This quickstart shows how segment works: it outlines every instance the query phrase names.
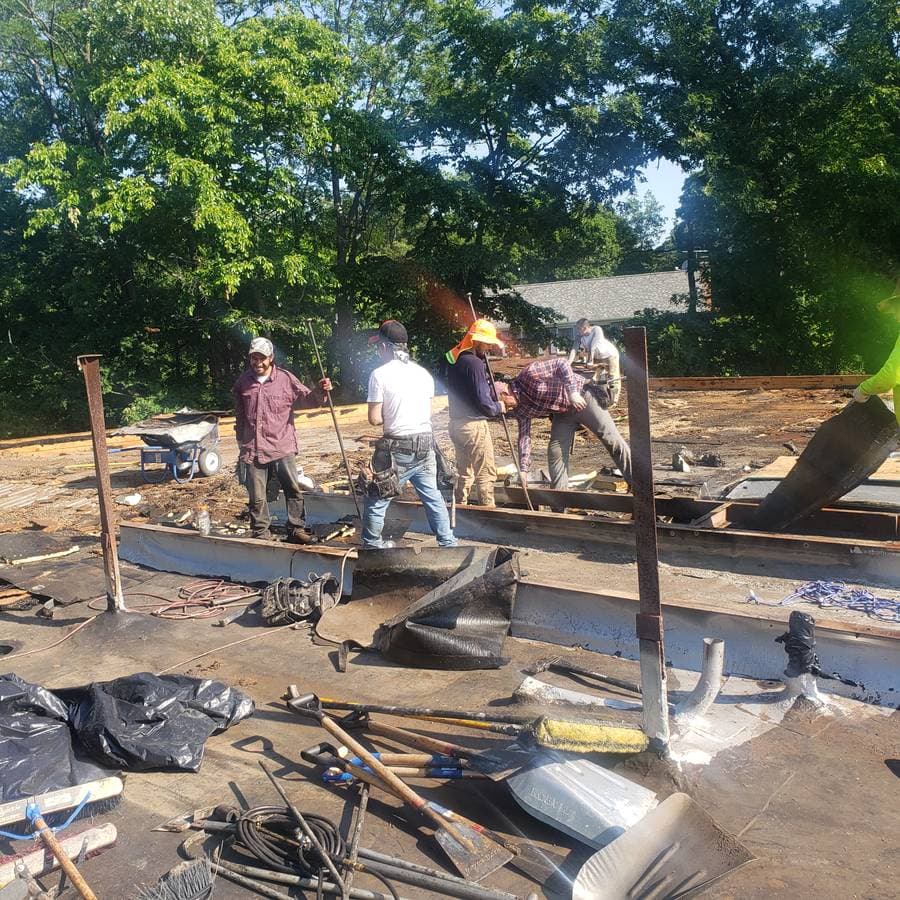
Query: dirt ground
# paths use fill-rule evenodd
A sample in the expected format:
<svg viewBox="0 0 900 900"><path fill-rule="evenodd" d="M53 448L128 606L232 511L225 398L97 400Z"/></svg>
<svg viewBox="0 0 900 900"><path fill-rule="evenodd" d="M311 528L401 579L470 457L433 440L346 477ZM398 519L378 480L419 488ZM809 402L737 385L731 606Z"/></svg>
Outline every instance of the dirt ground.
<svg viewBox="0 0 900 900"><path fill-rule="evenodd" d="M746 474L745 467L760 467L789 452L783 445L790 442L800 451L819 424L847 402L847 390L704 392L655 392L650 396L656 485L661 493L696 496L703 488L713 496ZM56 445L31 446L24 442L8 442L0 451L0 485L7 491L31 492L32 504L11 508L0 489L0 530L28 528L96 528L96 520L90 446L84 439ZM223 426L220 450L223 465L219 474L180 485L170 480L160 485L143 484L136 450L111 455L113 488L120 497L140 492L141 500L136 506L116 506L122 520L154 521L171 513L177 517L202 501L208 505L214 519L230 520L245 507L245 494L234 478L237 450L232 431ZM299 461L306 473L321 483L343 481L345 477L330 417L325 411L298 422ZM375 431L357 416L342 431L354 473L367 461ZM611 460L594 437L583 432L577 436L571 465L572 471L590 471L611 465ZM671 457L682 445L698 456L709 451L722 456L722 468L694 468L690 474L672 472ZM549 421L541 419L534 426L534 470L545 469ZM512 457L500 422L492 424L499 464L511 463ZM434 417L439 441L449 450L445 408ZM623 399L613 413L619 428L627 436L627 415ZM515 441L516 429L513 421L510 428Z"/></svg>

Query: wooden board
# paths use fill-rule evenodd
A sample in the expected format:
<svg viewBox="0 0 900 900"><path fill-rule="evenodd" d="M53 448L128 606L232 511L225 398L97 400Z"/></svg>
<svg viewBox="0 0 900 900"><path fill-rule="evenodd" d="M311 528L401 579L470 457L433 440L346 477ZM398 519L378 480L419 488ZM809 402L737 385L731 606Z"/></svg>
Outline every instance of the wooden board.
<svg viewBox="0 0 900 900"><path fill-rule="evenodd" d="M790 456L779 456L773 462L762 468L747 474L745 480L769 480L784 479L793 468L798 457ZM900 458L895 457L887 460L875 473L868 478L866 483L881 482L892 484L900 484Z"/></svg>
<svg viewBox="0 0 900 900"><path fill-rule="evenodd" d="M0 452L16 455L68 454L82 452L90 452L92 448L90 432L75 433L0 440ZM368 408L366 402L335 407L339 426L368 425ZM331 426L330 412L327 407L311 410L299 410L295 412L295 422L300 427L311 424ZM133 435L116 435L117 429L107 430L107 445L112 449L140 444L140 439ZM219 418L220 436L230 437L234 430L235 420L232 415ZM447 408L448 400L447 396L437 396L433 402L433 411L438 414Z"/></svg>
<svg viewBox="0 0 900 900"><path fill-rule="evenodd" d="M802 375L798 376L690 377L649 378L649 386L651 390L717 391L732 391L756 389L769 390L795 389L800 390L816 390L840 388L854 388L869 376L863 375Z"/></svg>

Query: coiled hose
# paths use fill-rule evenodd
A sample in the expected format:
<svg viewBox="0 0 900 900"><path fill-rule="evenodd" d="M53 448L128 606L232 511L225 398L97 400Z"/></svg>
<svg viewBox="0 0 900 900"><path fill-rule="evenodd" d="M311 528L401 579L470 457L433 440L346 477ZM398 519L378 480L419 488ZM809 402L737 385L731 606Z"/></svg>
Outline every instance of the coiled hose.
<svg viewBox="0 0 900 900"><path fill-rule="evenodd" d="M327 874L327 869L318 852L302 834L286 806L259 806L243 812L233 811L228 816L235 824L235 843L264 866L276 871L308 878L319 878L321 882ZM321 815L303 813L304 817L320 844L337 868L347 861L348 848L336 824ZM391 881L360 863L356 867L379 880L395 900L400 900Z"/></svg>

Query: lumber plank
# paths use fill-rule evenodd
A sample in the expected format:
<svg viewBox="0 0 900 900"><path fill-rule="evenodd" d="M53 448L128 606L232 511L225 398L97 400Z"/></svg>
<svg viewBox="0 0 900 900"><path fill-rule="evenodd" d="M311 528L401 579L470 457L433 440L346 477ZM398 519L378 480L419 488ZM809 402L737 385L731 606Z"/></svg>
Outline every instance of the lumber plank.
<svg viewBox="0 0 900 900"><path fill-rule="evenodd" d="M818 390L840 388L853 388L866 379L867 375L801 375L797 376L747 376L725 377L685 377L649 378L650 390L687 391L733 391L757 389L770 390L796 389L801 390Z"/></svg>
<svg viewBox="0 0 900 900"><path fill-rule="evenodd" d="M748 474L745 480L771 480L784 479L793 468L798 458L794 456L779 456L769 464ZM867 479L867 483L877 482L900 483L900 458L889 458L880 468Z"/></svg>

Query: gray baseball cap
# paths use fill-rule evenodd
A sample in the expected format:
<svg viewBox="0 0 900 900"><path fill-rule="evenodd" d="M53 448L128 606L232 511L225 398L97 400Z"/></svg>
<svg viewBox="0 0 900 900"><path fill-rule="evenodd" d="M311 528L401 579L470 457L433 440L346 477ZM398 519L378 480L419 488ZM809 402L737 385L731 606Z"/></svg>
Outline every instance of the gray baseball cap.
<svg viewBox="0 0 900 900"><path fill-rule="evenodd" d="M274 348L271 341L263 337L256 337L251 341L248 354L259 353L264 355L267 357L274 357Z"/></svg>

